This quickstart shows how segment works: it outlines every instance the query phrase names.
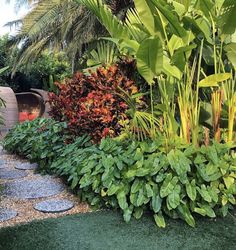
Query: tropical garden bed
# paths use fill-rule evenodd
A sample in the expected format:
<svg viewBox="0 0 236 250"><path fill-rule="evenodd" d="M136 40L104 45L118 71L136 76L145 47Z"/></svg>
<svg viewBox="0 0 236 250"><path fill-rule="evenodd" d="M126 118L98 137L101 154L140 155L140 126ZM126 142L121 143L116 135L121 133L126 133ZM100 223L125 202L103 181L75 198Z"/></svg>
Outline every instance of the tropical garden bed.
<svg viewBox="0 0 236 250"><path fill-rule="evenodd" d="M191 226L195 226L195 216L199 215L208 217L225 216L234 208L236 191L235 181L236 177L235 130L236 123L235 42L235 23L232 18L236 5L229 1L194 1L134 0L134 7L128 10L123 21L114 16L110 8L100 0L77 0L78 4L82 4L94 14L109 33L110 37L101 37L104 41L97 40L97 48L87 53L87 68L61 83L55 83L54 90L48 97L51 108L51 119L40 119L20 124L11 130L3 142L4 148L10 152L18 154L40 164L41 171L66 177L69 185L81 199L96 208L109 208L122 210L125 222L129 222L132 216L139 220L145 211L151 212L157 225L165 228L165 216L183 219Z"/></svg>

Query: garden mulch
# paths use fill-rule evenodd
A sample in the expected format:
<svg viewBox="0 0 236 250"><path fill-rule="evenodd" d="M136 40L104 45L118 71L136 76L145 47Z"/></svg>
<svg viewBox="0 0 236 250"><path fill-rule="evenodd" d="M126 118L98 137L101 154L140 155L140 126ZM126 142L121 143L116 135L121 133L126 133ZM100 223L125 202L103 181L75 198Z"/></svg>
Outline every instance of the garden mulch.
<svg viewBox="0 0 236 250"><path fill-rule="evenodd" d="M91 211L88 204L79 201L79 198L69 190L60 178L55 177L51 177L47 175L41 175L37 173L37 170L33 169L31 170L21 170L27 174L26 176L22 175L11 179L0 178L0 208L12 210L17 212L17 216L11 219L1 222L0 223L0 228L2 227L13 226L17 224L30 222L36 219L54 218L73 214L90 212ZM12 186L17 186L16 183L29 183L35 181L41 183L38 181L44 180L53 182L53 186L57 187L59 186L61 190L53 192L49 190L49 196L45 195L45 197L39 198L20 198L13 195L9 195L3 187ZM51 199L66 200L73 202L74 207L67 211L54 213L48 213L37 211L34 207L40 202L47 201ZM0 174L9 171L9 172L20 171L15 168L19 164L28 162L26 160L13 155L7 153L0 147L0 161L1 163ZM47 194L47 190L43 190L44 186L40 186L39 190ZM20 192L16 192L20 197ZM29 194L30 192L33 190L29 190Z"/></svg>

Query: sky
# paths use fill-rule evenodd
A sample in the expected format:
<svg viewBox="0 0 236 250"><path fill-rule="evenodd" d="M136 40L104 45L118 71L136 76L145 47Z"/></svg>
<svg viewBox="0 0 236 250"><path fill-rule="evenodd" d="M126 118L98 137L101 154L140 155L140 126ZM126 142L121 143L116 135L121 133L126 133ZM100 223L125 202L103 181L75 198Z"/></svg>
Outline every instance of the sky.
<svg viewBox="0 0 236 250"><path fill-rule="evenodd" d="M14 7L14 0L11 0L10 3L7 3L7 0L0 0L0 36L5 34L7 33L14 34L15 30L15 28L10 29L9 27L3 27L5 24L11 21L19 19L27 13L27 9L24 7L22 7L19 11L18 9L17 13Z"/></svg>

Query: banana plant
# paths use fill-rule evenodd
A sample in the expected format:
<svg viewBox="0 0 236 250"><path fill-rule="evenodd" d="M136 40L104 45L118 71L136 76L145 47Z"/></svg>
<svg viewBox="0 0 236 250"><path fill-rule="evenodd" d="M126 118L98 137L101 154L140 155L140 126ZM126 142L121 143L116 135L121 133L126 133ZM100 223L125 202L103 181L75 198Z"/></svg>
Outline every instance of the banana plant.
<svg viewBox="0 0 236 250"><path fill-rule="evenodd" d="M139 72L150 86L151 105L152 113L154 113L153 104L152 86L157 82L160 86L160 80L164 75L170 82L178 83L177 93L180 112L181 134L185 141L190 142L190 129L193 143L198 146L199 122L200 110L201 106L199 100L199 89L205 87L215 90L214 86L209 86L209 81L215 86L229 78L225 79L225 67L221 60L223 56L228 56L228 64L235 67L235 45L231 40L232 36L235 32L235 22L230 23L235 5L235 3L229 0L208 0L204 1L198 0L134 0L135 8L128 11L127 16L124 22L114 17L110 9L104 4L102 0L77 0L85 5L97 16L100 21L107 29L111 36L110 40L116 43L121 53L127 54L134 57L137 62L137 67ZM214 74L207 78L202 66L212 63L214 68ZM215 98L219 103L211 103L216 106L215 113L215 124L219 124L216 120L220 117L220 99ZM170 121L173 111L168 113L166 121ZM230 27L228 29L224 24L226 21ZM194 62L191 58L198 58Z"/></svg>
<svg viewBox="0 0 236 250"><path fill-rule="evenodd" d="M170 46L166 31L167 27L173 30L173 34L179 37L188 37L188 33L181 25L179 21L178 16L173 14L172 9L169 9L170 5L166 1L162 0L158 1L154 0L149 1L145 0L134 0L135 8L128 11L126 19L124 23L114 16L109 8L104 4L102 0L77 0L78 2L82 3L90 9L98 18L102 24L106 27L112 38L110 39L117 44L121 52L134 56L137 60L137 67L139 72L149 84L153 84L156 77L160 75L163 71L167 71L171 72L173 67L175 75L181 75L177 68L170 65L168 67L165 62L169 60L165 55L166 47ZM185 44L183 40L183 47Z"/></svg>

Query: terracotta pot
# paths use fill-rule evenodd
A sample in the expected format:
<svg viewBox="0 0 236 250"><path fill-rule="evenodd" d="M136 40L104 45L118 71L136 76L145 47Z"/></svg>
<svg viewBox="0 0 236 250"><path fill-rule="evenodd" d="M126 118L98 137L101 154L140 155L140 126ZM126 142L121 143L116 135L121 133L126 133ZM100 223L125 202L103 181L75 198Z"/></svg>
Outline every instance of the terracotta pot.
<svg viewBox="0 0 236 250"><path fill-rule="evenodd" d="M15 95L15 94L11 88L7 87L0 87L0 97L5 101L6 105L6 107L0 107L0 113L4 120L5 125L2 125L0 128L0 132L3 134L7 133L18 121L18 108L17 101Z"/></svg>

